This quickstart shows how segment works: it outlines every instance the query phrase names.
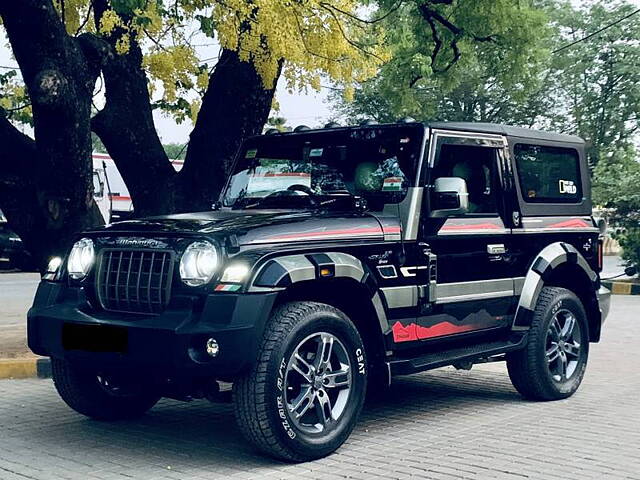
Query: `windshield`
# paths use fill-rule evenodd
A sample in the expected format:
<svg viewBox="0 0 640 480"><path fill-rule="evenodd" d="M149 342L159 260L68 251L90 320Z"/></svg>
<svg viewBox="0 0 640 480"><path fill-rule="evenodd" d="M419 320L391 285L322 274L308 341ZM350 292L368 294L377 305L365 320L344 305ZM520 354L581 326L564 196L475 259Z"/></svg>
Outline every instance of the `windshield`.
<svg viewBox="0 0 640 480"><path fill-rule="evenodd" d="M312 205L338 204L337 199L357 197L364 198L369 208L378 209L389 203L397 203L403 200L409 187L414 185L424 130L421 124L318 131L304 134L264 136L248 140L243 147L223 196L223 206L237 208L303 208Z"/></svg>

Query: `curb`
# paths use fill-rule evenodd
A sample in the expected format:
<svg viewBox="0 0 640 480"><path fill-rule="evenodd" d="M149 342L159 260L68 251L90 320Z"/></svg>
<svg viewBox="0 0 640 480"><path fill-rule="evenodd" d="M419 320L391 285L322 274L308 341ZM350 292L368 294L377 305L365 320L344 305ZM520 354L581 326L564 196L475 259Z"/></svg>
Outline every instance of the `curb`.
<svg viewBox="0 0 640 480"><path fill-rule="evenodd" d="M640 284L636 284L625 282L619 282L603 281L602 285L611 290L611 293L615 295L640 295Z"/></svg>
<svg viewBox="0 0 640 480"><path fill-rule="evenodd" d="M46 358L33 358L31 359L0 359L0 379L14 379L37 378L51 378L51 366L50 359Z"/></svg>

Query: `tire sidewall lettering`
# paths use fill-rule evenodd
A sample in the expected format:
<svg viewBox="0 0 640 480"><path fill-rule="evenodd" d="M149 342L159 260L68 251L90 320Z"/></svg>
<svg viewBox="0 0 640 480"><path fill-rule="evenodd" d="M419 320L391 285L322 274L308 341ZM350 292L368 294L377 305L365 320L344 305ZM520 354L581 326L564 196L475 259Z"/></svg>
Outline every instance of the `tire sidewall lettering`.
<svg viewBox="0 0 640 480"><path fill-rule="evenodd" d="M280 422L286 434L290 439L296 439L296 434L288 420L284 396L284 377L286 369L286 362L285 358L282 358L278 370L278 374L276 382L277 391L276 398L276 402L279 419L280 417Z"/></svg>
<svg viewBox="0 0 640 480"><path fill-rule="evenodd" d="M287 369L288 361L298 341L314 331L326 331L339 337L345 345L354 367L359 374L352 377L359 387L353 386L357 390L362 390L361 394L364 395L365 387L361 382L366 381L366 354L361 340L345 330L343 326L334 324L334 319L329 318L328 324L321 320L316 324L304 324L292 329L284 342L275 365L275 388L274 403L276 418L281 427L285 438L291 441L306 443L310 440L306 434L301 436L289 418L290 413L286 404L285 394ZM335 437L338 432L334 430L329 436ZM350 397L349 402L358 401ZM344 424L338 430L343 431ZM339 422L343 421L342 417Z"/></svg>

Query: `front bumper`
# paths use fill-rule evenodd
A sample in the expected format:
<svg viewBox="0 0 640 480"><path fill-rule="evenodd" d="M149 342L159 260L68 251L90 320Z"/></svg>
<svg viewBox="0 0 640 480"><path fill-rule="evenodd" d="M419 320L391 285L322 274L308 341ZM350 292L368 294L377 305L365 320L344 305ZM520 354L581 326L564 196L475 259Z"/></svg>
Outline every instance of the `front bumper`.
<svg viewBox="0 0 640 480"><path fill-rule="evenodd" d="M276 293L246 294L216 293L203 297L182 297L174 299L163 313L155 316L111 313L92 308L82 288L70 287L65 284L43 281L39 286L33 305L28 314L28 345L34 353L81 363L100 369L152 372L154 376L208 375L221 379L231 378L246 369L254 362L264 327L275 301ZM215 359L206 354L205 346L208 338L214 338L221 348Z"/></svg>

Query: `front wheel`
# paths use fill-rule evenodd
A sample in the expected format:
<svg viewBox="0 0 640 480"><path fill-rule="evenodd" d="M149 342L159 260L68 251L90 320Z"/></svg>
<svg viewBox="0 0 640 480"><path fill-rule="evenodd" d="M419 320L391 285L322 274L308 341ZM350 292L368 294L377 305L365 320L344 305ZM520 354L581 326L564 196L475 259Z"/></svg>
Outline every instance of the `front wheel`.
<svg viewBox="0 0 640 480"><path fill-rule="evenodd" d="M279 307L272 316L266 327L257 362L249 373L234 382L234 405L239 426L246 437L261 450L277 458L289 461L307 461L323 457L336 450L348 437L355 425L363 404L366 390L366 363L363 343L355 326L344 313L328 305L314 302L292 302Z"/></svg>
<svg viewBox="0 0 640 480"><path fill-rule="evenodd" d="M556 287L544 287L541 292L535 309L526 347L522 350L507 355L508 372L514 386L524 397L537 400L556 400L569 397L579 388L585 373L589 350L588 325L585 311L579 298L571 291Z"/></svg>
<svg viewBox="0 0 640 480"><path fill-rule="evenodd" d="M60 396L68 406L79 413L96 420L111 421L137 418L145 413L156 404L160 397L148 384L135 379L125 379L103 374L60 359L52 359L52 377L56 388Z"/></svg>

